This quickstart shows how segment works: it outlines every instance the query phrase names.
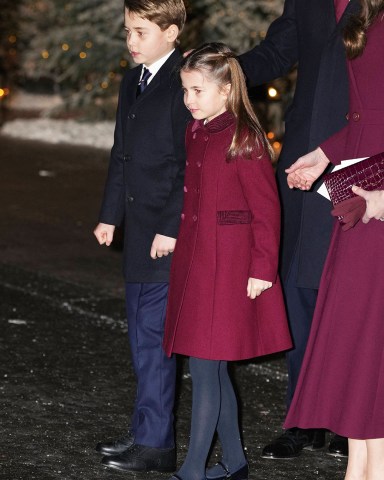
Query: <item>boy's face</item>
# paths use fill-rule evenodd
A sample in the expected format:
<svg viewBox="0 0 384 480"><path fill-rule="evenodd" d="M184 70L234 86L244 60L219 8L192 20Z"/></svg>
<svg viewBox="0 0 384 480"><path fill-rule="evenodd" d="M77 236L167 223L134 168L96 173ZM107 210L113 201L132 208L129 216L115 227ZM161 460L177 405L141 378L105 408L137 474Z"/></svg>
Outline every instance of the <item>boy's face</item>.
<svg viewBox="0 0 384 480"><path fill-rule="evenodd" d="M224 88L220 88L215 82L211 81L198 70L192 70L190 71L181 71L181 77L184 94L184 103L195 119L206 119L209 121L226 111L227 101L231 86L228 83Z"/></svg>
<svg viewBox="0 0 384 480"><path fill-rule="evenodd" d="M158 25L133 13L125 9L125 28L127 35L127 43L128 49L135 63L149 66L173 50L178 34L178 26L172 25L162 32Z"/></svg>

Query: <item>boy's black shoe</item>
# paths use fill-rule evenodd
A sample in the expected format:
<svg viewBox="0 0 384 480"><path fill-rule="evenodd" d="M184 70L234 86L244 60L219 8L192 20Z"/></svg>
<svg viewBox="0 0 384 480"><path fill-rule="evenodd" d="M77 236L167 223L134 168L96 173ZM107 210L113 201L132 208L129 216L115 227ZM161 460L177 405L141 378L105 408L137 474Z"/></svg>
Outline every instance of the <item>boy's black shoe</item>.
<svg viewBox="0 0 384 480"><path fill-rule="evenodd" d="M337 457L348 457L348 439L345 437L335 434L331 441L330 442L327 454Z"/></svg>
<svg viewBox="0 0 384 480"><path fill-rule="evenodd" d="M287 459L296 457L300 455L303 449L310 449L316 450L324 447L325 443L325 431L318 429L305 429L293 428L287 430L279 437L265 447L262 452L262 458L275 459Z"/></svg>
<svg viewBox="0 0 384 480"><path fill-rule="evenodd" d="M165 449L148 447L136 444L134 444L120 455L106 456L102 459L102 465L119 470L128 471L136 471L147 472L151 471L164 472L173 472L176 468L176 448Z"/></svg>
<svg viewBox="0 0 384 480"><path fill-rule="evenodd" d="M125 436L115 441L111 442L101 442L96 445L96 451L104 455L118 455L122 453L129 448L134 444L134 438L133 434L129 431Z"/></svg>

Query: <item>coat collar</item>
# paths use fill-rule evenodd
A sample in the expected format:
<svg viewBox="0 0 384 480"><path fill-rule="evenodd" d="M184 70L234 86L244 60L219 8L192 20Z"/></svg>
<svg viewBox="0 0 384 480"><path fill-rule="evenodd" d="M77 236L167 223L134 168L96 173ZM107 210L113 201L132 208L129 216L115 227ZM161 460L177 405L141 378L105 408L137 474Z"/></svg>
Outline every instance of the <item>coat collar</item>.
<svg viewBox="0 0 384 480"><path fill-rule="evenodd" d="M207 131L210 133L216 133L222 131L235 122L235 118L233 114L227 111L226 111L209 122L205 124L204 123L205 120L195 120L192 127L192 133L198 129L202 129Z"/></svg>
<svg viewBox="0 0 384 480"><path fill-rule="evenodd" d="M135 74L133 80L133 86L131 90L132 96L132 101L139 103L148 96L152 94L156 90L158 86L164 82L171 84L175 81L179 81L178 71L178 67L182 58L182 54L177 47L155 75L152 81L148 85L144 92L136 98L136 93L137 85L139 81L141 75L142 67L141 65L135 67Z"/></svg>

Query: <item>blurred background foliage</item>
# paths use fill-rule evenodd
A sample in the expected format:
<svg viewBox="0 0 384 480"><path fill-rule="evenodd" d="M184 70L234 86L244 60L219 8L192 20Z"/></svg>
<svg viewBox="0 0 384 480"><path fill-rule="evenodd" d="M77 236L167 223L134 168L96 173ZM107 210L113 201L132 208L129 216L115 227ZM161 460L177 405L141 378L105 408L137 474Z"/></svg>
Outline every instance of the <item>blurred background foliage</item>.
<svg viewBox="0 0 384 480"><path fill-rule="evenodd" d="M49 93L61 95L63 102L47 111L50 115L59 116L65 114L73 116L84 116L95 119L112 119L114 115L119 84L124 71L131 66L126 46L123 25L123 0L0 0L0 98L4 99L18 89L34 93ZM186 50L208 41L220 41L226 43L239 53L249 50L262 40L270 23L282 12L284 0L186 0L188 21L181 38L181 48ZM267 129L274 130L275 137L281 136L282 111L291 97L295 78L287 78L259 88L253 94Z"/></svg>

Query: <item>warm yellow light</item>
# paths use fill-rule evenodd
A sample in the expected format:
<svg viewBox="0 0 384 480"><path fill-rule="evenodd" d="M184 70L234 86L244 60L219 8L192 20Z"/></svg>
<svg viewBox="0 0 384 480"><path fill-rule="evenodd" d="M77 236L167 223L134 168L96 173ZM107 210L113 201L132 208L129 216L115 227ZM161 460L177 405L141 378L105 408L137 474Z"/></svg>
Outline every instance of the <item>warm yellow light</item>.
<svg viewBox="0 0 384 480"><path fill-rule="evenodd" d="M43 50L41 53L42 58L47 59L49 58L49 52L47 50Z"/></svg>
<svg viewBox="0 0 384 480"><path fill-rule="evenodd" d="M129 64L128 63L126 60L121 60L120 62L120 66L124 68L125 67Z"/></svg>
<svg viewBox="0 0 384 480"><path fill-rule="evenodd" d="M91 41L87 41L85 44L86 48L90 49L90 47L91 49L93 45Z"/></svg>
<svg viewBox="0 0 384 480"><path fill-rule="evenodd" d="M273 87L269 87L268 90L268 94L271 98L275 98L278 94L277 90Z"/></svg>
<svg viewBox="0 0 384 480"><path fill-rule="evenodd" d="M105 81L100 84L100 85L102 89L104 89L108 88L109 85L108 82Z"/></svg>
<svg viewBox="0 0 384 480"><path fill-rule="evenodd" d="M62 50L64 51L68 51L70 47L69 46L67 43L63 43L62 46Z"/></svg>
<svg viewBox="0 0 384 480"><path fill-rule="evenodd" d="M84 52L80 52L79 56L81 59L85 59L87 56L88 55Z"/></svg>
<svg viewBox="0 0 384 480"><path fill-rule="evenodd" d="M0 89L0 98L3 98L5 95L5 90L1 88Z"/></svg>
<svg viewBox="0 0 384 480"><path fill-rule="evenodd" d="M273 138L274 140L275 136L274 132L268 132L267 135L268 139L272 140Z"/></svg>
<svg viewBox="0 0 384 480"><path fill-rule="evenodd" d="M281 143L277 141L274 141L272 145L275 150L279 150L281 147Z"/></svg>
<svg viewBox="0 0 384 480"><path fill-rule="evenodd" d="M93 88L92 84L88 83L87 83L85 87L85 88L87 91L91 91Z"/></svg>
<svg viewBox="0 0 384 480"><path fill-rule="evenodd" d="M115 73L113 72L109 72L108 76L111 80L112 79L115 77Z"/></svg>
<svg viewBox="0 0 384 480"><path fill-rule="evenodd" d="M17 39L16 35L11 35L8 37L8 41L11 43L16 43Z"/></svg>

